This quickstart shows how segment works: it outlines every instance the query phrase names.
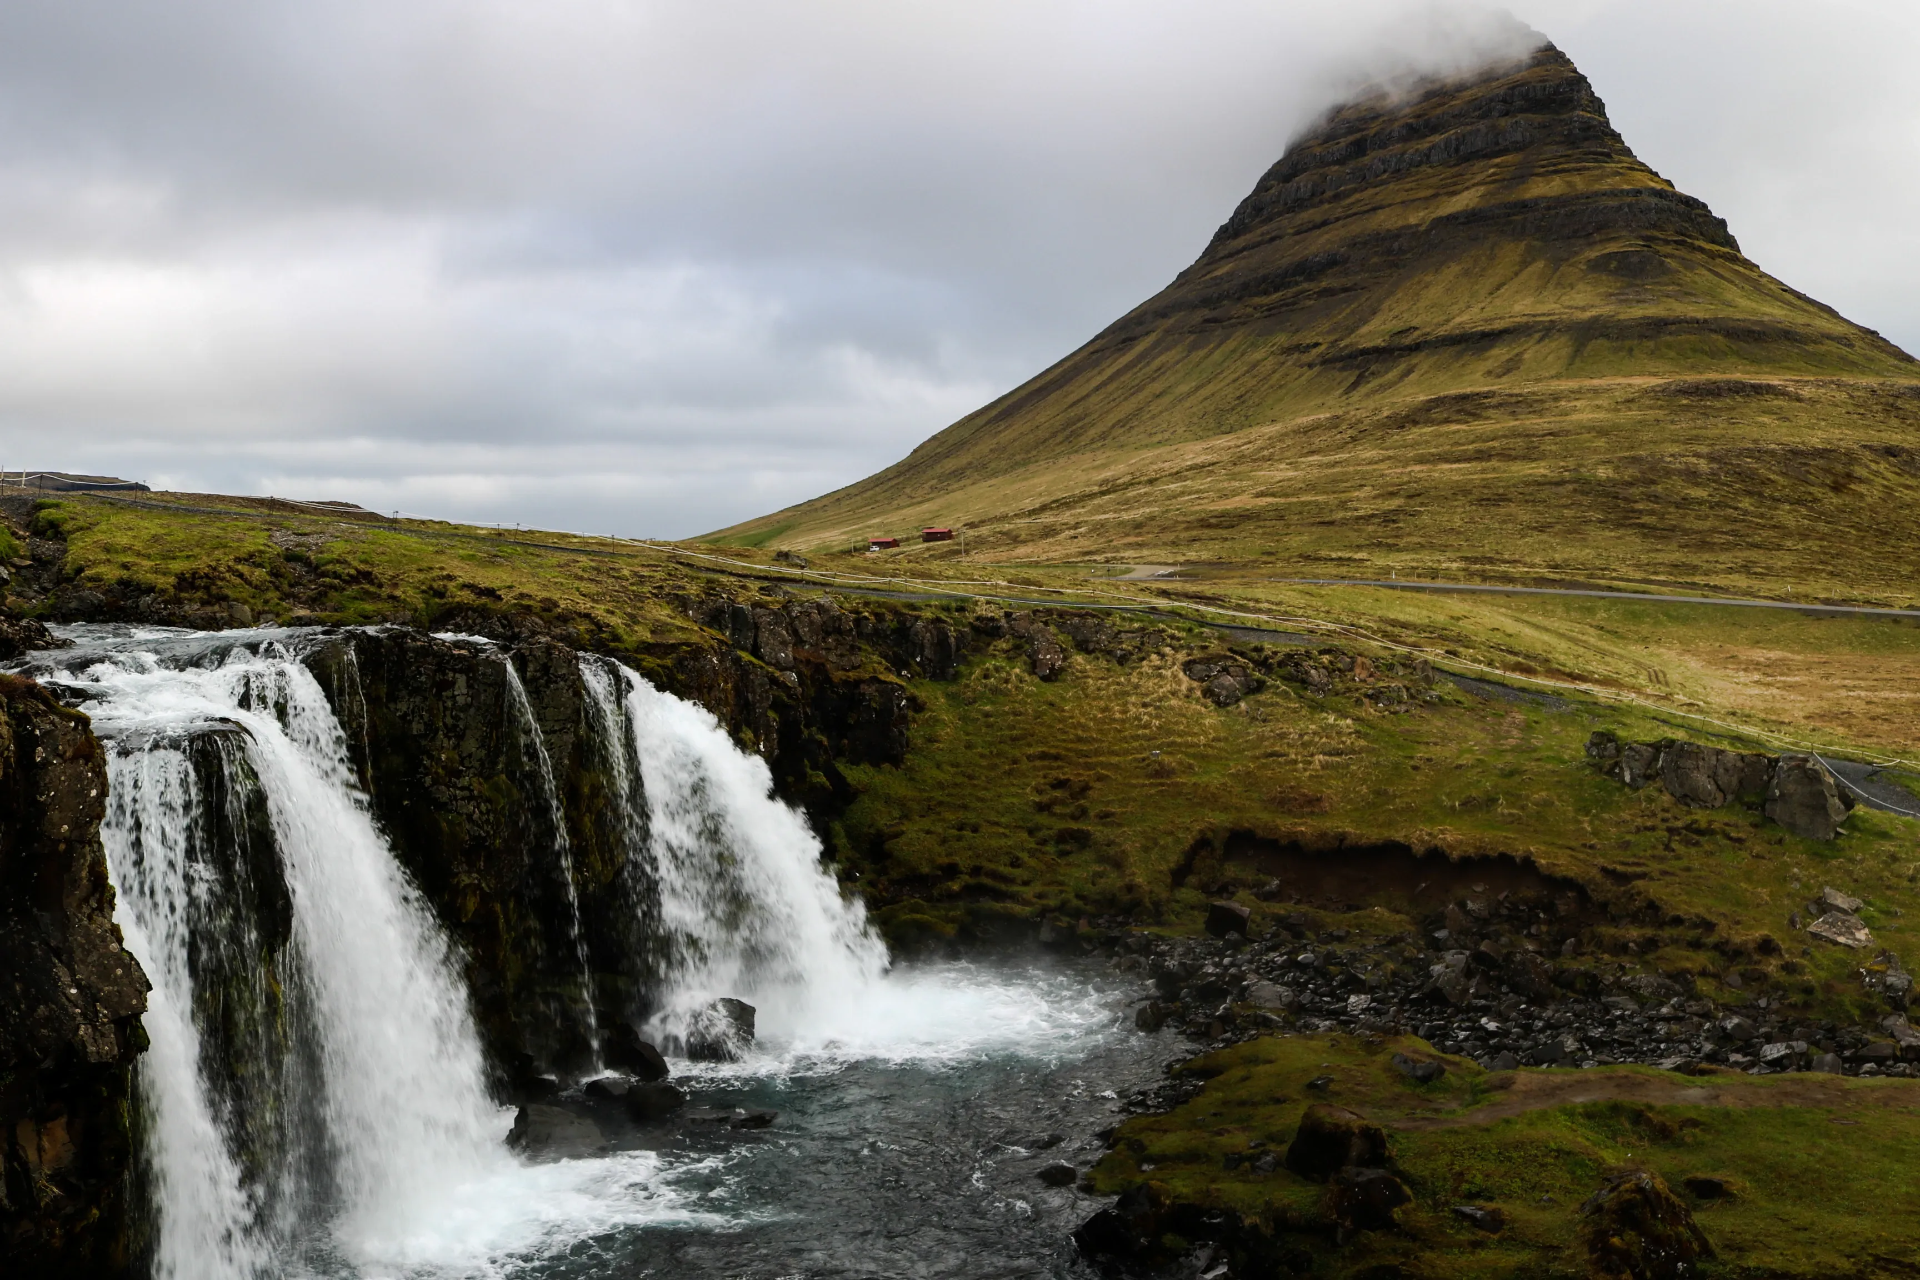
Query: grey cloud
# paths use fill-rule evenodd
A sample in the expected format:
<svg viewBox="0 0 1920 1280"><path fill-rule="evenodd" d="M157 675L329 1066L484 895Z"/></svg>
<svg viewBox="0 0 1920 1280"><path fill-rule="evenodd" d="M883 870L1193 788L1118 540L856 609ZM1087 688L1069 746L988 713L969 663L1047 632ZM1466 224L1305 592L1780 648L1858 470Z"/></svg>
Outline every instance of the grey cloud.
<svg viewBox="0 0 1920 1280"><path fill-rule="evenodd" d="M1515 42L1513 20L1456 5L1205 0L1190 4L1032 0L905 6L886 0L706 4L608 0L334 0L333 4L0 0L0 445L10 461L116 470L185 487L342 497L442 515L679 536L847 484L1070 349L1181 269L1298 128L1362 80L1448 69ZM1914 206L1920 119L1910 82L1915 26L1902 7L1720 4L1542 0L1514 8L1580 60L1649 162L1717 206L1765 266L1912 347L1920 314L1907 295L1920 247L1901 215Z"/></svg>

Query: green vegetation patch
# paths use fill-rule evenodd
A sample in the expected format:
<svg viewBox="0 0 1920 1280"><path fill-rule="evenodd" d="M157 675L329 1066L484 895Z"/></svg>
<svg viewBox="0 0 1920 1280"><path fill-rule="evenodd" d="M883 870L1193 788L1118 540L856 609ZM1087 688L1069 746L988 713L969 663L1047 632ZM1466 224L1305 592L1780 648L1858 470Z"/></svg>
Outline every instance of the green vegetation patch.
<svg viewBox="0 0 1920 1280"><path fill-rule="evenodd" d="M1111 1195L1149 1184L1162 1203L1228 1211L1282 1246L1311 1254L1318 1275L1359 1275L1391 1263L1412 1277L1584 1274L1576 1247L1581 1205L1610 1178L1629 1169L1656 1172L1687 1201L1719 1257L1707 1274L1805 1276L1897 1274L1920 1261L1920 1185L1911 1177L1912 1153L1920 1139L1920 1084L1800 1074L1756 1078L1728 1073L1688 1076L1637 1067L1485 1073L1470 1061L1438 1054L1420 1040L1318 1035L1257 1040L1199 1057L1178 1070L1207 1079L1197 1095L1168 1114L1128 1120L1088 1179L1093 1190ZM1336 1245L1325 1186L1287 1170L1283 1158L1307 1107L1318 1102L1352 1109L1386 1130L1393 1170L1414 1196L1391 1232L1363 1232L1346 1245ZM1446 1064L1446 1076L1418 1085L1391 1065L1395 1052ZM1490 1232L1455 1212L1462 1205L1491 1210L1503 1226Z"/></svg>

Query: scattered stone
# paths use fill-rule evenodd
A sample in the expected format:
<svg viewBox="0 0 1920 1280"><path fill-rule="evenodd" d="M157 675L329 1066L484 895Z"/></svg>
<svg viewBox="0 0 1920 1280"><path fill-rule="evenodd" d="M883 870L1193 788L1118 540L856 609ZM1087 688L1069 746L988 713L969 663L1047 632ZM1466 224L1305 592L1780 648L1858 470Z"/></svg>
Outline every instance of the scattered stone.
<svg viewBox="0 0 1920 1280"><path fill-rule="evenodd" d="M1058 1133L1047 1133L1025 1145L1028 1151L1048 1151L1065 1140L1065 1135Z"/></svg>
<svg viewBox="0 0 1920 1280"><path fill-rule="evenodd" d="M1723 1036L1738 1042L1743 1043L1753 1040L1759 1034L1753 1023L1746 1018L1736 1015L1731 1015L1720 1020L1716 1025Z"/></svg>
<svg viewBox="0 0 1920 1280"><path fill-rule="evenodd" d="M1502 1230L1506 1224L1505 1214L1500 1209L1473 1205L1456 1205L1451 1208L1452 1213L1477 1229L1490 1233L1496 1233Z"/></svg>
<svg viewBox="0 0 1920 1280"><path fill-rule="evenodd" d="M779 1113L771 1110L751 1110L735 1115L729 1122L731 1128L738 1130L749 1130L767 1128L775 1122Z"/></svg>
<svg viewBox="0 0 1920 1280"><path fill-rule="evenodd" d="M1050 1187L1068 1187L1078 1178L1078 1169L1068 1162L1054 1162L1043 1167L1035 1175L1038 1180Z"/></svg>
<svg viewBox="0 0 1920 1280"><path fill-rule="evenodd" d="M1503 1051L1496 1054L1488 1061L1486 1069L1491 1072L1510 1071L1517 1070L1521 1065L1519 1058L1510 1051Z"/></svg>
<svg viewBox="0 0 1920 1280"><path fill-rule="evenodd" d="M1806 930L1813 937L1854 949L1863 949L1873 944L1873 938L1866 926L1858 917L1842 912L1830 911L1812 922Z"/></svg>
<svg viewBox="0 0 1920 1280"><path fill-rule="evenodd" d="M1693 1274L1695 1262L1716 1256L1689 1209L1656 1173L1637 1171L1616 1177L1581 1206L1581 1243L1587 1256L1591 1275L1598 1280L1680 1280Z"/></svg>
<svg viewBox="0 0 1920 1280"><path fill-rule="evenodd" d="M648 1121L662 1118L682 1108L687 1100L685 1094L674 1086L660 1082L647 1082L630 1085L624 1099L629 1116L638 1121Z"/></svg>
<svg viewBox="0 0 1920 1280"><path fill-rule="evenodd" d="M733 998L721 998L710 1005L697 1016L687 1035L686 1051L689 1058L699 1061L738 1061L755 1040L755 1007Z"/></svg>
<svg viewBox="0 0 1920 1280"><path fill-rule="evenodd" d="M1844 1065L1841 1058L1837 1055L1832 1053L1823 1053L1814 1057L1809 1064L1809 1071L1839 1075L1844 1073Z"/></svg>
<svg viewBox="0 0 1920 1280"><path fill-rule="evenodd" d="M1305 1087L1316 1092L1328 1092L1334 1082L1334 1078L1328 1074L1309 1079Z"/></svg>
<svg viewBox="0 0 1920 1280"><path fill-rule="evenodd" d="M1206 922L1206 930L1212 937L1224 937L1231 933L1236 933L1243 937L1247 936L1251 912L1250 908L1228 901L1210 902Z"/></svg>
<svg viewBox="0 0 1920 1280"><path fill-rule="evenodd" d="M606 1148L606 1140L599 1128L591 1119L560 1107L537 1103L532 1103L520 1108L507 1139L509 1148L536 1159L559 1159L582 1158L598 1154Z"/></svg>
<svg viewBox="0 0 1920 1280"><path fill-rule="evenodd" d="M1817 913L1832 911L1857 914L1864 905L1863 900L1844 893L1828 885L1813 905L1813 910Z"/></svg>
<svg viewBox="0 0 1920 1280"><path fill-rule="evenodd" d="M1446 1075L1446 1066L1439 1061L1414 1059L1403 1053L1395 1052L1390 1060L1393 1067L1409 1079L1420 1084L1432 1083Z"/></svg>
<svg viewBox="0 0 1920 1280"><path fill-rule="evenodd" d="M1387 1145L1383 1130L1357 1113L1343 1107L1316 1103L1307 1108L1285 1159L1286 1166L1301 1176L1323 1181L1339 1169L1350 1167L1382 1167L1387 1161Z"/></svg>

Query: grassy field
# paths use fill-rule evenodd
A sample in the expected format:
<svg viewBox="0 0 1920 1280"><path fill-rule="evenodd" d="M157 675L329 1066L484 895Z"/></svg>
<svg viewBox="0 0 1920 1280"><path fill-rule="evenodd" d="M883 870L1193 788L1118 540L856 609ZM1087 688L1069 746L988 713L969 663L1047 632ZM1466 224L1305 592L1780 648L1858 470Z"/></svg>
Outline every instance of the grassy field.
<svg viewBox="0 0 1920 1280"><path fill-rule="evenodd" d="M1493 1277L1588 1274L1576 1244L1582 1202L1611 1174L1636 1168L1655 1172L1683 1197L1686 1178L1722 1179L1733 1194L1694 1205L1696 1219L1718 1257L1703 1274L1809 1277L1904 1275L1920 1256L1920 1199L1907 1170L1920 1130L1920 1084L1800 1075L1755 1078L1729 1073L1694 1078L1637 1067L1485 1073L1469 1060L1437 1055L1420 1041L1313 1036L1263 1039L1200 1057L1182 1069L1208 1081L1198 1095L1169 1114L1128 1121L1090 1181L1109 1195L1151 1181L1166 1200L1234 1211L1316 1258L1316 1274L1339 1276L1396 1273L1418 1277ZM1394 1232L1367 1232L1343 1249L1333 1247L1324 1209L1325 1187L1282 1169L1266 1174L1226 1162L1266 1147L1284 1153L1308 1104L1325 1101L1358 1111L1387 1130L1394 1167L1413 1195ZM1389 1066L1390 1054L1402 1050L1447 1064L1446 1076L1418 1086ZM1507 1224L1498 1234L1478 1230L1451 1211L1461 1203L1497 1209ZM1305 1087L1319 1077L1332 1077L1324 1092Z"/></svg>

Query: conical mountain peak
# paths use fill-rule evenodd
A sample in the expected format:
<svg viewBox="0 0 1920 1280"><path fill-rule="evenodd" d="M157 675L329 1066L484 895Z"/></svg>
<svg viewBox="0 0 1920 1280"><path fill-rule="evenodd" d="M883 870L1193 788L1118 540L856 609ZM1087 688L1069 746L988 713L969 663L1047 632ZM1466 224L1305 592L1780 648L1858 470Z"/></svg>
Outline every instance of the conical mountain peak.
<svg viewBox="0 0 1920 1280"><path fill-rule="evenodd" d="M1483 535L1439 491L1477 485L1490 455L1544 473L1575 465L1585 449L1615 474L1636 449L1708 449L1758 440L1752 407L1764 400L1811 432L1816 422L1890 422L1879 408L1826 417L1818 405L1842 383L1911 386L1920 366L1892 344L1767 275L1744 256L1725 221L1640 161L1612 125L1600 96L1562 51L1548 43L1468 74L1355 97L1297 137L1215 232L1199 258L1168 285L1051 368L932 438L897 465L843 491L740 528L783 526L782 543L832 542L918 521L972 525L972 546L1045 556L1285 558L1311 539L1288 523L1310 504L1381 507L1385 469L1423 468L1418 521L1402 501L1360 541L1385 546L1425 522L1436 551L1465 551ZM1660 383L1761 389L1661 400L1648 386ZM1903 407L1888 448L1920 444ZM1527 518L1548 531L1572 509L1563 501Z"/></svg>

